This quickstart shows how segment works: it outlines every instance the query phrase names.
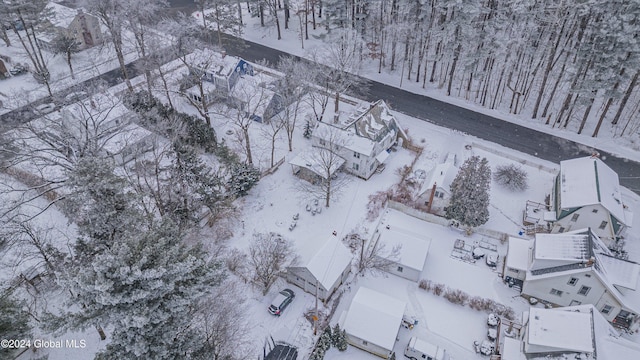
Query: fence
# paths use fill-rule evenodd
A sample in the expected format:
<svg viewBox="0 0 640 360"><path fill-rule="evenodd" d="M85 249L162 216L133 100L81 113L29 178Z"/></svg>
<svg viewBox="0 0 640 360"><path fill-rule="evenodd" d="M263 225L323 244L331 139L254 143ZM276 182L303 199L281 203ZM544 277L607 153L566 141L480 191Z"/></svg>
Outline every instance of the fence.
<svg viewBox="0 0 640 360"><path fill-rule="evenodd" d="M261 173L261 178L274 173L284 162L285 161L285 157L283 157L277 162L276 162L274 166L266 170Z"/></svg>

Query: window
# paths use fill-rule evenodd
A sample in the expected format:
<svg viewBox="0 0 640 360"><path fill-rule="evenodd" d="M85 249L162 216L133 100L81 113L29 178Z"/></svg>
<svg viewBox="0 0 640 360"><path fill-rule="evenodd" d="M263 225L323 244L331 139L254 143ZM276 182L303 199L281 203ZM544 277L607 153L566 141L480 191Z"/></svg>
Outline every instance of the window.
<svg viewBox="0 0 640 360"><path fill-rule="evenodd" d="M440 192L439 191L435 191L434 197L437 198L440 196Z"/></svg>
<svg viewBox="0 0 640 360"><path fill-rule="evenodd" d="M593 208L592 213L598 213L598 209L594 209Z"/></svg>
<svg viewBox="0 0 640 360"><path fill-rule="evenodd" d="M550 292L550 294L558 296L562 296L563 292L564 291L562 291L552 288Z"/></svg>
<svg viewBox="0 0 640 360"><path fill-rule="evenodd" d="M608 224L608 222L606 221L602 221L599 227L599 229L605 229Z"/></svg>
<svg viewBox="0 0 640 360"><path fill-rule="evenodd" d="M560 227L558 232L561 233L562 233L566 230L565 229L564 227Z"/></svg>
<svg viewBox="0 0 640 360"><path fill-rule="evenodd" d="M579 296L580 295L586 296L590 290L590 287L584 286L582 286L578 292Z"/></svg>
<svg viewBox="0 0 640 360"><path fill-rule="evenodd" d="M572 218L571 219L572 222L576 222L578 219L580 214L573 214Z"/></svg>
<svg viewBox="0 0 640 360"><path fill-rule="evenodd" d="M590 278L591 276L591 274L585 274L585 277Z"/></svg>
<svg viewBox="0 0 640 360"><path fill-rule="evenodd" d="M444 193L442 192L439 193L439 198L443 198Z"/></svg>
<svg viewBox="0 0 640 360"><path fill-rule="evenodd" d="M326 144L325 140L321 139L319 141L320 145L325 146Z"/></svg>
<svg viewBox="0 0 640 360"><path fill-rule="evenodd" d="M570 285L575 286L578 280L578 279L573 277L568 281L568 285Z"/></svg>
<svg viewBox="0 0 640 360"><path fill-rule="evenodd" d="M353 163L352 169L353 168L355 170L359 170L359 165L357 163Z"/></svg>
<svg viewBox="0 0 640 360"><path fill-rule="evenodd" d="M581 302L580 301L572 300L569 306L572 306L581 305Z"/></svg>
<svg viewBox="0 0 640 360"><path fill-rule="evenodd" d="M397 271L399 272L403 272L403 267L399 266L398 265Z"/></svg>
<svg viewBox="0 0 640 360"><path fill-rule="evenodd" d="M605 305L602 309L601 312L604 314L609 314L613 308L613 307L609 305Z"/></svg>
<svg viewBox="0 0 640 360"><path fill-rule="evenodd" d="M354 157L359 159L360 158L360 154L356 152L354 152L353 155Z"/></svg>
<svg viewBox="0 0 640 360"><path fill-rule="evenodd" d="M368 346L368 342L364 340L363 339L362 344L366 346L367 344Z"/></svg>
<svg viewBox="0 0 640 360"><path fill-rule="evenodd" d="M375 164L376 163L372 163L370 166L370 171L374 169L373 168Z"/></svg>

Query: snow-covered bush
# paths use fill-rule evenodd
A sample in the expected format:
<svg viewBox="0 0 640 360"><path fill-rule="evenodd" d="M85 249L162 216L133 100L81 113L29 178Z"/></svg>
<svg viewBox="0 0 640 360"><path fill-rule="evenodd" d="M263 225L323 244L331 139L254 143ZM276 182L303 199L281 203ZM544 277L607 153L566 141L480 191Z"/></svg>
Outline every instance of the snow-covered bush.
<svg viewBox="0 0 640 360"><path fill-rule="evenodd" d="M528 176L527 172L523 170L520 166L513 164L509 164L507 165L501 165L496 167L496 171L494 175L494 180L499 184L505 187L510 190L515 191L522 191L528 189Z"/></svg>
<svg viewBox="0 0 640 360"><path fill-rule="evenodd" d="M464 306L469 298L468 294L458 289L453 289L447 288L445 292L444 297L446 299L450 302L455 304L462 305Z"/></svg>
<svg viewBox="0 0 640 360"><path fill-rule="evenodd" d="M419 286L419 288L427 291L431 291L430 290L431 285L429 280L421 279L418 286Z"/></svg>
<svg viewBox="0 0 640 360"><path fill-rule="evenodd" d="M332 345L338 349L340 351L344 351L347 349L348 345L346 338L346 331L342 329L340 329L339 324L336 323L336 324L333 330L332 339Z"/></svg>
<svg viewBox="0 0 640 360"><path fill-rule="evenodd" d="M369 196L369 201L367 205L367 220L372 221L377 219L388 200L390 196L390 191L379 191L375 193L370 195Z"/></svg>
<svg viewBox="0 0 640 360"><path fill-rule="evenodd" d="M446 287L444 284L440 283L434 283L432 287L432 291L435 295L440 296L443 294L446 288Z"/></svg>

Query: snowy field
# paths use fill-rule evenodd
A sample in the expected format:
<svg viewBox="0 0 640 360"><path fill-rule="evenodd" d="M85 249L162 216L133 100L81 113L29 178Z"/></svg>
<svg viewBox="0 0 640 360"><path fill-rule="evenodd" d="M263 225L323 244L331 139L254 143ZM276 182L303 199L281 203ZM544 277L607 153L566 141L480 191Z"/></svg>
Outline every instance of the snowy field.
<svg viewBox="0 0 640 360"><path fill-rule="evenodd" d="M314 215L305 209L317 200L304 191L287 162L310 146L310 141L302 137L304 121L300 120L293 141L293 152L288 151L284 131L277 143L275 160L284 159L284 164L274 173L263 178L250 192L248 196L237 201L239 216L235 221L228 244L230 248L246 249L254 233L274 231L292 240L299 255L306 256L318 249L318 243L336 233L340 238L352 232L371 235L378 224L402 227L431 238L431 244L421 279L442 283L471 295L490 298L513 308L518 315L529 306L516 292L503 284L497 270L490 268L481 260L475 263L464 262L451 256L456 238L471 242L486 240L495 244L501 261L507 248L499 239L476 233L469 237L451 228L399 215L388 208L374 221L367 220L367 205L370 195L387 189L399 181L398 169L414 161L416 153L400 148L388 156L386 170L367 181L353 177L329 207ZM521 228L522 213L526 200L542 202L551 189L557 165L400 114L395 114L401 125L424 151L413 168L427 171L442 160L447 153L457 153L460 162L472 155L486 157L494 170L497 165L519 163L528 174L529 187L525 192L513 193L492 182L491 193L490 221L481 228L516 236ZM418 319L418 325L412 330L401 328L394 350L400 359L410 336L417 336L447 349L456 360L481 358L473 352L472 341L486 339L486 313L459 306L419 288L417 283L391 275L361 277L352 275L340 291L342 295L330 324L335 324L341 313L347 309L358 288L363 286L392 295L408 304L408 311ZM313 296L279 279L264 297L260 290L238 281L246 300L247 331L253 351L247 358L255 358L262 353L262 346L269 337L299 346L300 359L305 359L313 348L314 340L312 324L302 315L315 307L315 300ZM274 34L261 28L258 19L245 16L247 23L245 35L248 39L300 55L312 50L314 42L307 42L302 50L295 30L283 30L283 40L277 41ZM81 350L53 349L25 353L19 359L30 359L49 354L49 360L89 358L105 346L93 328L84 333L63 335L62 339L84 339L87 347ZM76 68L77 81L117 67L111 52L103 50L96 53L79 53L75 61L87 65ZM1 96L10 103L13 94L24 92L33 93L34 99L43 96L42 89L30 76L25 75L0 82ZM258 166L263 170L267 168L270 160L270 147L264 133L264 124L251 124L252 149ZM49 208L43 218L43 225L55 226L58 232L65 235L58 237L59 247L67 248L75 230L55 208ZM267 311L268 305L278 291L286 287L294 289L296 298L280 317L271 316ZM236 127L224 117L213 118L213 125L220 136L236 150L240 152L242 148L235 135ZM622 149L619 144L607 139L586 139L581 137L576 140L639 160L640 156L636 151ZM373 360L379 358L350 346L346 353L331 349L324 358L329 360ZM61 57L51 58L56 84L60 89L71 83L65 75L68 69ZM629 232L626 247L632 260L640 261L640 235ZM625 189L624 200L636 214L640 214L640 197ZM186 70L178 61L165 66L172 71L170 78L174 85ZM438 98L440 93L407 83L402 88ZM183 99L176 96L173 100L178 110L195 114L195 110ZM348 113L358 107L358 99L340 103L341 111ZM13 265L12 273L2 273L5 281L33 263ZM490 112L491 116L499 116L526 126L533 126L509 115ZM450 98L444 100L484 112L481 108ZM397 79L390 76L375 79L397 86ZM294 214L300 214L296 229L288 230ZM3 254L2 262L11 262L18 254ZM135 52L128 52L128 61L136 57ZM334 116L330 105L325 118ZM144 81L137 77L132 83L141 85ZM547 127L540 126L537 130L550 132ZM563 132L569 139L576 135ZM56 304L56 298L51 298L51 305Z"/></svg>

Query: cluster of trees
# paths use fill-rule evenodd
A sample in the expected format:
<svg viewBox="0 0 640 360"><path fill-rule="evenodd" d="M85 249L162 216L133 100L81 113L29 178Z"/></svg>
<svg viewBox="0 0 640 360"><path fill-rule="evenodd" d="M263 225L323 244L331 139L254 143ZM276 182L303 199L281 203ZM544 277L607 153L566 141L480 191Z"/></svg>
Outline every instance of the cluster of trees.
<svg viewBox="0 0 640 360"><path fill-rule="evenodd" d="M566 0L522 1L487 0L474 2L453 0L383 1L328 0L300 2L304 17L312 16L315 30L316 17L321 18L326 29L337 34L356 33L360 43L358 50L359 59L369 58L377 63L378 69L399 70L401 79L418 83L425 87L443 88L447 95L459 97L491 109L499 109L540 119L550 126L571 129L579 133L587 132L594 137L598 136L602 125L609 121L614 137L634 134L639 126L637 101L640 94L638 87L640 45L636 40L640 25L638 18L640 6L637 2L617 0L575 2ZM287 10L276 7L283 15L287 19Z"/></svg>
<svg viewBox="0 0 640 360"><path fill-rule="evenodd" d="M3 250L19 248L24 260L36 263L54 278L68 296L62 309L35 309L31 315L39 317L40 327L57 335L68 330L111 329L109 345L99 356L103 358L205 358L230 359L243 358L242 340L242 316L224 306L211 306L212 299L223 299L230 304L242 302L228 293L226 274L221 257L224 252L222 244L212 251L206 251L200 242L200 224L204 213L214 223L229 216L235 198L245 195L260 178L259 171L243 162L222 143L217 143L214 131L200 120L177 112L146 93L138 93L129 97L125 105L134 111L136 120L153 132L141 148L136 147L125 157L107 150L115 138L126 139L132 117L119 115L125 106L117 99L106 95L97 95L75 105L75 113L39 119L1 136L2 170L16 175L27 187L3 181L1 197L14 200L5 202L0 210L0 220L7 225L1 232ZM77 227L77 239L69 239L69 250L51 238L60 236L38 226L38 216L55 204ZM46 204L40 211L22 213L34 199L44 200ZM14 321L22 321L21 312L8 312ZM219 159L212 164L202 160L212 155Z"/></svg>
<svg viewBox="0 0 640 360"><path fill-rule="evenodd" d="M346 337L346 331L340 328L339 324L336 324L333 329L329 326L325 327L319 338L317 343L310 356L309 360L320 360L324 359L325 354L332 346L336 348L340 351L344 351L347 349L348 345Z"/></svg>

